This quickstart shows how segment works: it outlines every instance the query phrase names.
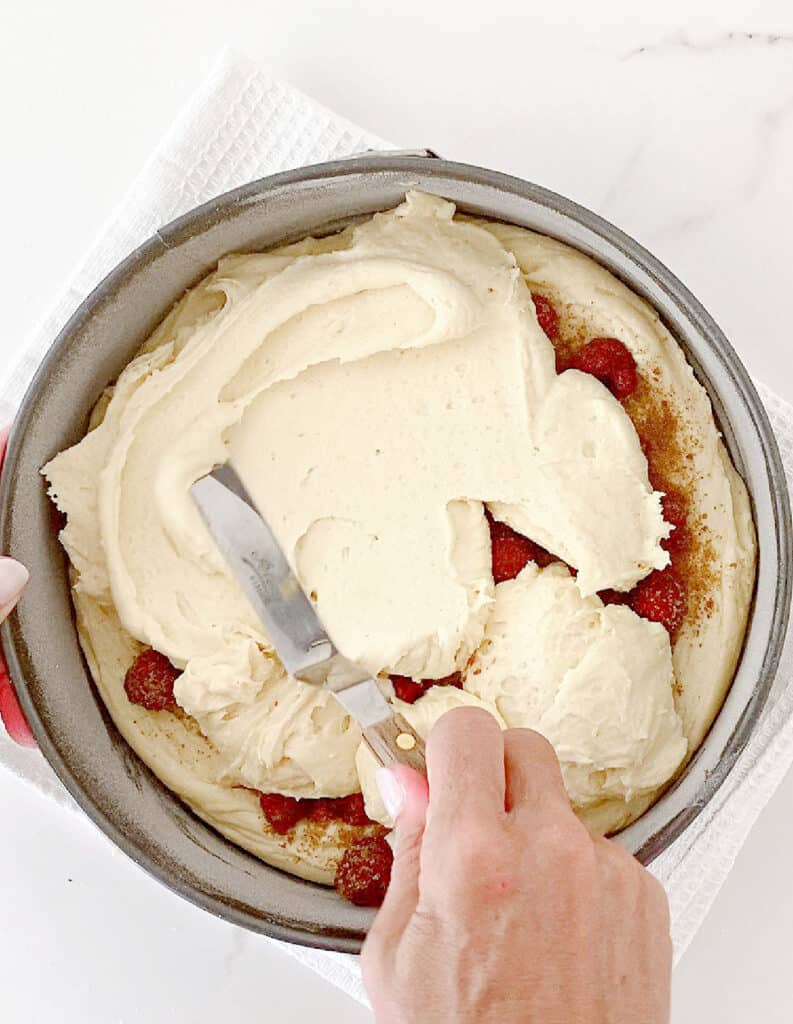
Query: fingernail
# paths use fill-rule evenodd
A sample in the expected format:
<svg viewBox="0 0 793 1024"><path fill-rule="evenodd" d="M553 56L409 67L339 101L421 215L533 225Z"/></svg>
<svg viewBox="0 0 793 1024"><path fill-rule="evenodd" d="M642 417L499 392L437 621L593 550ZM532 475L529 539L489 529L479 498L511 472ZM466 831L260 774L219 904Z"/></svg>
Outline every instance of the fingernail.
<svg viewBox="0 0 793 1024"><path fill-rule="evenodd" d="M375 779L379 792L389 816L396 821L406 800L406 791L398 779L389 768L382 767L377 769Z"/></svg>
<svg viewBox="0 0 793 1024"><path fill-rule="evenodd" d="M29 572L22 564L9 557L0 556L0 607L3 607L15 601L21 593L29 579Z"/></svg>

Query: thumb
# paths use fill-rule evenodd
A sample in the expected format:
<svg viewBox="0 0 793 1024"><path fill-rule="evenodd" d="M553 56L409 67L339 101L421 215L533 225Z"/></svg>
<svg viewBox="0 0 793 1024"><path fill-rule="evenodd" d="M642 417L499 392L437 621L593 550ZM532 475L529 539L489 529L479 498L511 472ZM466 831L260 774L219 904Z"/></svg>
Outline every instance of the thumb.
<svg viewBox="0 0 793 1024"><path fill-rule="evenodd" d="M420 855L429 796L426 778L403 764L392 767L379 769L376 778L378 788L389 812L396 820L395 850L390 883L382 906L370 931L375 933L375 941L388 943L399 938L417 905Z"/></svg>

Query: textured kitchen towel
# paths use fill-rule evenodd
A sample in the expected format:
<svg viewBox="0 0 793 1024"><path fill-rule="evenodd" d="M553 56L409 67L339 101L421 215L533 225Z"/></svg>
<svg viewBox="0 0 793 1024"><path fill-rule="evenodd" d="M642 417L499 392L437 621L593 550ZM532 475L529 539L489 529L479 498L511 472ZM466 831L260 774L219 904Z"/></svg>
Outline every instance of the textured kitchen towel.
<svg viewBox="0 0 793 1024"><path fill-rule="evenodd" d="M292 167L329 160L371 148L390 148L385 141L360 129L284 83L274 80L242 56L226 53L146 166L22 351L19 361L0 389L0 424L10 419L43 353L75 308L116 263L162 225L195 206L242 183ZM789 634L774 696L751 742L719 792L681 838L652 865L653 872L664 882L670 897L676 956L680 956L697 930L758 815L793 761L793 645ZM0 763L71 807L75 806L38 752L18 749L0 730ZM285 950L361 1001L365 1001L357 958L280 944ZM793 485L793 408L764 387L759 388L780 442L789 482Z"/></svg>

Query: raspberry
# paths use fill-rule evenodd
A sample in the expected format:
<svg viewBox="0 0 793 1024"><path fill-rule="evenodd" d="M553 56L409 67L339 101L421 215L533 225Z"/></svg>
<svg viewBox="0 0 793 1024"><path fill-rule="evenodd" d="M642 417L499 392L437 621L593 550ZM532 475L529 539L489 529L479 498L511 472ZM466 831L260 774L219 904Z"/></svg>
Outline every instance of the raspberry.
<svg viewBox="0 0 793 1024"><path fill-rule="evenodd" d="M67 524L67 517L65 513L61 512L53 502L51 501L49 511L50 526L53 533L59 535Z"/></svg>
<svg viewBox="0 0 793 1024"><path fill-rule="evenodd" d="M558 315L554 306L546 297L536 292L532 292L531 296L534 303L536 316L539 325L546 335L552 341L558 337L559 329L559 320Z"/></svg>
<svg viewBox="0 0 793 1024"><path fill-rule="evenodd" d="M397 675L392 675L390 678L394 687L396 697L406 703L414 703L431 687L437 685L449 685L462 689L462 675L459 671L448 676L438 679L424 679L416 681L409 677Z"/></svg>
<svg viewBox="0 0 793 1024"><path fill-rule="evenodd" d="M513 530L506 524L495 520L488 515L491 536L492 570L494 582L498 583L515 578L530 560L542 566L554 560L547 551L527 538Z"/></svg>
<svg viewBox="0 0 793 1024"><path fill-rule="evenodd" d="M338 816L343 822L352 826L363 827L372 823L370 818L367 815L364 808L364 801L362 793L355 793L345 797L341 798L336 802L337 806Z"/></svg>
<svg viewBox="0 0 793 1024"><path fill-rule="evenodd" d="M422 682L415 681L409 677L398 675L393 675L390 677L393 685L396 697L406 703L412 704L425 693L425 688Z"/></svg>
<svg viewBox="0 0 793 1024"><path fill-rule="evenodd" d="M281 835L286 834L301 820L309 814L313 801L299 799L275 793L260 793L260 805L263 813L272 830Z"/></svg>
<svg viewBox="0 0 793 1024"><path fill-rule="evenodd" d="M383 902L390 879L393 856L391 848L384 838L376 835L356 840L345 852L338 866L335 878L335 886L340 895L349 901L360 906L377 907Z"/></svg>
<svg viewBox="0 0 793 1024"><path fill-rule="evenodd" d="M373 823L365 813L363 795L359 793L355 793L341 798L322 798L312 801L313 805L310 816L312 821L326 822L337 820L356 827L363 827Z"/></svg>
<svg viewBox="0 0 793 1024"><path fill-rule="evenodd" d="M332 798L318 798L305 801L309 806L309 810L308 817L313 821L324 823L329 822L339 817L335 810L335 806L336 800Z"/></svg>
<svg viewBox="0 0 793 1024"><path fill-rule="evenodd" d="M313 798L299 799L275 793L259 793L260 805L267 821L273 830L279 834L286 834L300 821L306 818L319 823L326 823L339 820L351 825L361 827L373 824L365 814L362 794L358 793L342 798Z"/></svg>
<svg viewBox="0 0 793 1024"><path fill-rule="evenodd" d="M668 522L677 527L684 526L687 520L687 503L685 497L675 491L669 491L661 497L664 519Z"/></svg>
<svg viewBox="0 0 793 1024"><path fill-rule="evenodd" d="M181 673L170 662L167 657L152 648L148 648L139 654L126 674L124 684L126 694L130 702L141 706L151 711L172 710L177 707L174 695L174 683Z"/></svg>
<svg viewBox="0 0 793 1024"><path fill-rule="evenodd" d="M687 526L687 503L684 496L676 492L670 491L662 497L663 518L675 527L670 536L661 542L661 546L671 553L682 551L687 547L689 541Z"/></svg>
<svg viewBox="0 0 793 1024"><path fill-rule="evenodd" d="M621 401L631 395L636 388L638 380L635 360L624 344L616 338L595 338L590 341L576 354L571 363L572 367L596 377L608 387L617 399Z"/></svg>
<svg viewBox="0 0 793 1024"><path fill-rule="evenodd" d="M422 681L427 685L428 688L432 686L452 686L461 689L463 684L462 673L458 671L442 678L431 680L426 680Z"/></svg>
<svg viewBox="0 0 793 1024"><path fill-rule="evenodd" d="M635 612L648 620L661 623L672 636L678 630L684 618L686 610L686 590L682 579L668 566L662 571L654 571L638 583L629 596L629 603Z"/></svg>
<svg viewBox="0 0 793 1024"><path fill-rule="evenodd" d="M597 592L598 596L604 605L622 605L628 603L628 594L608 588Z"/></svg>

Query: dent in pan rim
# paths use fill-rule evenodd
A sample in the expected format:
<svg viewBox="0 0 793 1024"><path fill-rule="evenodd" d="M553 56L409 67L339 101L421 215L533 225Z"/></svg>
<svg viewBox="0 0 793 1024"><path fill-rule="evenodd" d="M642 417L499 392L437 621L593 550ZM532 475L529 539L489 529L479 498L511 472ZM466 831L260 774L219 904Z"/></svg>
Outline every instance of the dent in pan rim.
<svg viewBox="0 0 793 1024"><path fill-rule="evenodd" d="M790 600L791 526L786 481L777 445L765 410L737 355L715 322L683 284L643 247L602 218L556 193L499 172L431 158L375 154L288 171L247 184L200 206L167 225L130 254L92 291L65 325L44 358L22 402L9 443L0 491L0 537L5 548L11 515L7 506L10 486L24 442L26 423L48 378L72 338L87 318L126 281L158 254L220 222L231 210L277 192L299 192L300 185L353 175L372 176L381 171L432 174L510 194L582 225L617 251L649 279L704 338L741 399L757 433L768 477L775 536L760 538L761 545L774 544L780 570L760 678L737 721L716 767L704 775L695 800L643 841L636 855L647 864L681 835L723 783L748 740L772 686L783 645ZM298 944L357 953L363 936L351 936L348 931L316 933L263 917L233 902L203 891L181 879L173 877L93 803L90 793L81 786L51 740L25 686L25 644L14 615L1 629L10 674L41 751L76 801L94 823L142 868L193 903L241 926ZM684 777L697 764L695 756Z"/></svg>

